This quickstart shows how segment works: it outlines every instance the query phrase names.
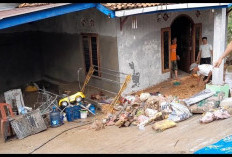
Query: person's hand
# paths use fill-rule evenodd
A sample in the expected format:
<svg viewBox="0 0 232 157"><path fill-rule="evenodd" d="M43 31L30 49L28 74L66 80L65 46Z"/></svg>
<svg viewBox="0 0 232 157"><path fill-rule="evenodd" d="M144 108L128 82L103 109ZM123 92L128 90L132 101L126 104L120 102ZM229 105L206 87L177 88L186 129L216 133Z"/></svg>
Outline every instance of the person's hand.
<svg viewBox="0 0 232 157"><path fill-rule="evenodd" d="M180 60L180 58L178 54L177 56L177 60Z"/></svg>
<svg viewBox="0 0 232 157"><path fill-rule="evenodd" d="M214 66L215 68L219 68L220 64L221 66L222 58L220 58L215 62Z"/></svg>

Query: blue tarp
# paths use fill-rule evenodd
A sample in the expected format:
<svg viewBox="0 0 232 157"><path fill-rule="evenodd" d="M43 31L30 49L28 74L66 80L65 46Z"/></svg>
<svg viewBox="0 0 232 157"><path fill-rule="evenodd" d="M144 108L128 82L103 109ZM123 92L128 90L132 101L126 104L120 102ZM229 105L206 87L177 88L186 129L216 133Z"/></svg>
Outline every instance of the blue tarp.
<svg viewBox="0 0 232 157"><path fill-rule="evenodd" d="M228 136L213 144L205 147L195 152L194 154L232 154L232 135Z"/></svg>

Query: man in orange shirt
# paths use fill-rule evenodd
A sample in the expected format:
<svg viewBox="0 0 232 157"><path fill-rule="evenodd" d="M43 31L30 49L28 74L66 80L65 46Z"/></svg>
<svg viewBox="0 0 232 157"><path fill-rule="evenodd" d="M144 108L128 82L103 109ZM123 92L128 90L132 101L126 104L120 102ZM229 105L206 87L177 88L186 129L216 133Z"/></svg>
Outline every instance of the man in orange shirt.
<svg viewBox="0 0 232 157"><path fill-rule="evenodd" d="M172 74L173 70L175 73L175 77L178 81L178 69L177 60L179 60L179 56L177 54L176 56L177 43L177 39L175 36L172 40L171 51L171 67L172 65L171 70L171 77L172 79Z"/></svg>

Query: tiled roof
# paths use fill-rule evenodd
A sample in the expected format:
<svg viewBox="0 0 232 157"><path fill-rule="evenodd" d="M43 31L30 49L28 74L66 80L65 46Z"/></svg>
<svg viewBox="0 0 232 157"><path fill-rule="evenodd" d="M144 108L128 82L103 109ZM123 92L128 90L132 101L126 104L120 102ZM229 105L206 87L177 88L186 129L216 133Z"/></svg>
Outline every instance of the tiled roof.
<svg viewBox="0 0 232 157"><path fill-rule="evenodd" d="M32 7L45 5L52 4L50 3L22 3L17 7L19 8L28 7Z"/></svg>
<svg viewBox="0 0 232 157"><path fill-rule="evenodd" d="M112 10L124 10L128 9L141 8L150 7L162 5L167 5L172 3L103 3L101 4L108 8ZM172 4L174 4L173 2Z"/></svg>

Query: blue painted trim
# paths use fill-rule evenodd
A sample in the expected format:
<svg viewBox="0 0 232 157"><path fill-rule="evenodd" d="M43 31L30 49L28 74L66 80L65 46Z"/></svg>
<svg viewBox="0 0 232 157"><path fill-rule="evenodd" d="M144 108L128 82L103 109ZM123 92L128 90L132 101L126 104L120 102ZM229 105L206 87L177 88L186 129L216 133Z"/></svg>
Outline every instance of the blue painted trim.
<svg viewBox="0 0 232 157"><path fill-rule="evenodd" d="M228 4L227 8L231 7L232 5L232 3Z"/></svg>
<svg viewBox="0 0 232 157"><path fill-rule="evenodd" d="M10 17L0 20L0 29L8 28L14 26L18 25L35 21L43 19L61 15L69 13L87 9L96 7L96 3L78 3L76 4L70 4L63 6L52 8L47 9L30 13L25 14L16 16Z"/></svg>
<svg viewBox="0 0 232 157"><path fill-rule="evenodd" d="M110 18L115 18L115 12L102 5L99 3L96 5L96 9L97 9L103 13L108 16L110 15Z"/></svg>

